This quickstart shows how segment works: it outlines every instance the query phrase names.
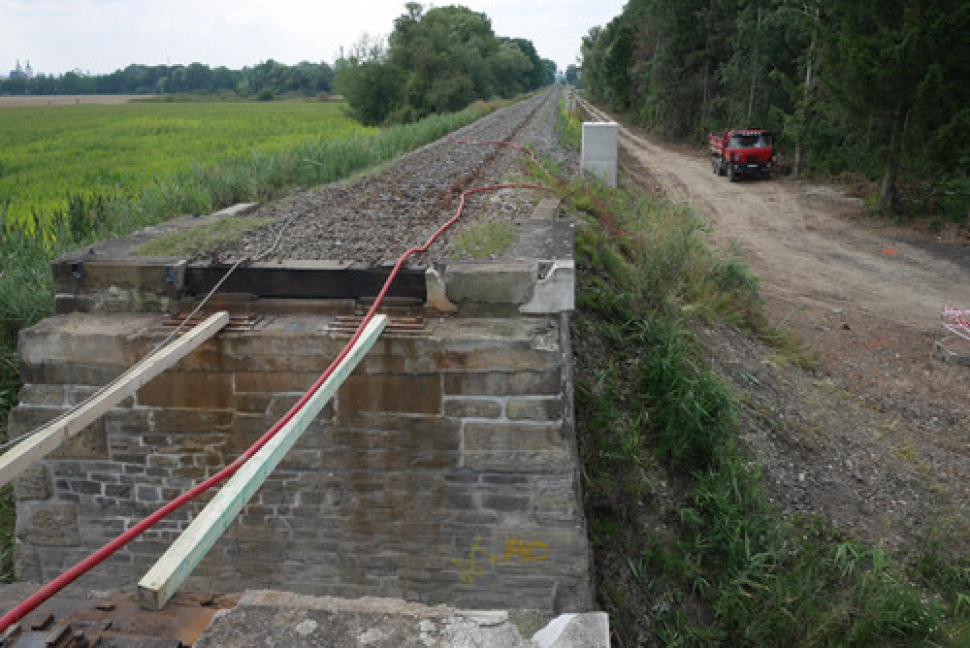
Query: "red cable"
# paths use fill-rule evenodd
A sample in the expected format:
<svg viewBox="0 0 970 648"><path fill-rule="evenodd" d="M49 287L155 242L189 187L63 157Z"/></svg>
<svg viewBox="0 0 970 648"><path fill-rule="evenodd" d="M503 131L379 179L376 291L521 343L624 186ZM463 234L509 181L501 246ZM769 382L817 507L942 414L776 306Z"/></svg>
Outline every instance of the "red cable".
<svg viewBox="0 0 970 648"><path fill-rule="evenodd" d="M531 162L537 166L550 180L554 180L553 176L547 171L537 159L533 151L524 147L501 141L472 141L463 139L448 135L446 138L456 142L468 145L496 145L509 147L528 154L531 158ZM543 190L549 190L549 187L542 187Z"/></svg>
<svg viewBox="0 0 970 648"><path fill-rule="evenodd" d="M231 464L166 504L41 588L0 618L0 634L58 592L173 512L213 486L232 476L292 419L329 378L347 355L377 311L405 261L414 254L426 252L434 241L461 217L467 196L482 192L513 188L549 190L546 186L527 184L503 184L467 190L461 193L459 205L455 216L439 228L422 246L409 249L399 258L374 302L351 339L325 371L292 408L288 411L261 437ZM503 142L472 142L450 138L457 142L472 145L497 144L525 150L521 147ZM533 162L549 175L530 151Z"/></svg>

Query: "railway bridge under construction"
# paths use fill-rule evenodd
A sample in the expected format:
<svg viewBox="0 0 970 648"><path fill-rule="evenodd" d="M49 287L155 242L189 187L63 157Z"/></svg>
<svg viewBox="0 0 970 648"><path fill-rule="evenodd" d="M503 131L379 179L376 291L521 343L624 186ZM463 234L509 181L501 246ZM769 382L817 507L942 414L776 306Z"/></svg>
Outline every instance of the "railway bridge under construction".
<svg viewBox="0 0 970 648"><path fill-rule="evenodd" d="M573 224L555 199L532 192L528 217L516 221L514 241L498 259L371 264L337 259L277 259L235 265L174 255L138 255L148 242L243 215L255 206L242 205L204 217L185 217L74 253L53 263L57 314L20 334L23 389L9 423L10 438L31 434L36 448L0 465L0 475L14 483L17 517L15 564L18 581L49 583L207 480L220 487L197 495L106 555L75 581L81 587L100 590L134 587L145 608L161 608L178 590L206 594L263 590L348 599L375 597L467 609L531 610L552 616L592 610L590 554L582 506L574 424L569 318L574 305ZM607 645L605 625L579 644L527 643L521 645ZM192 336L198 338L165 359L165 350Z"/></svg>

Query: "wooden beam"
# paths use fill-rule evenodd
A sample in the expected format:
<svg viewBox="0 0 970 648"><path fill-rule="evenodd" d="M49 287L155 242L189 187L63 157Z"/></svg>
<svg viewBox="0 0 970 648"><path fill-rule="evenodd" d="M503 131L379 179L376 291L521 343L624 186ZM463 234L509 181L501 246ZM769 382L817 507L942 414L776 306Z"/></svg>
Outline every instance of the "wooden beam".
<svg viewBox="0 0 970 648"><path fill-rule="evenodd" d="M135 392L142 386L172 366L224 327L229 321L228 313L220 312L213 315L179 339L142 360L115 380L93 398L83 403L79 407L29 436L0 457L0 485L9 482L22 471L55 449L68 439L82 431L107 411Z"/></svg>
<svg viewBox="0 0 970 648"><path fill-rule="evenodd" d="M373 318L351 350L327 380L307 402L251 459L246 462L220 490L188 527L138 583L139 602L147 609L161 609L176 592L270 474L280 462L373 345L387 324L388 316L378 315Z"/></svg>

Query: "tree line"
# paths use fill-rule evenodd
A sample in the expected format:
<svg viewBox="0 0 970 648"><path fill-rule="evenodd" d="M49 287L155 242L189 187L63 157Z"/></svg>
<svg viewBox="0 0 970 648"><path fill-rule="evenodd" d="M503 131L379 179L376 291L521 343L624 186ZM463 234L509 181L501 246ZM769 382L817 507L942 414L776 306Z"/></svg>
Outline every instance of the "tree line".
<svg viewBox="0 0 970 648"><path fill-rule="evenodd" d="M387 39L371 39L366 36L335 64L335 83L338 92L346 97L355 116L364 124L373 125L414 121L427 115L460 110L477 99L506 98L555 82L556 65L553 61L540 58L532 42L525 39L496 36L488 16L460 6L449 6L425 10L421 4L412 2L405 5L406 13L395 19L393 31Z"/></svg>
<svg viewBox="0 0 970 648"><path fill-rule="evenodd" d="M32 78L13 78L0 80L0 95L150 94L235 92L242 95L302 93L308 95L332 92L334 75L332 67L326 63L301 62L291 66L270 59L257 65L236 70L221 66L215 68L199 63L187 65L160 65L152 66L133 64L106 75L86 75L75 71L56 76L42 74Z"/></svg>
<svg viewBox="0 0 970 648"><path fill-rule="evenodd" d="M970 1L961 0L630 0L620 15L605 26L593 28L582 42L581 82L592 98L666 135L678 138L699 138L712 129L760 127L772 130L796 175L808 171L827 173L860 172L881 183L874 209L945 212L957 219L966 219L970 195L970 43Z"/></svg>

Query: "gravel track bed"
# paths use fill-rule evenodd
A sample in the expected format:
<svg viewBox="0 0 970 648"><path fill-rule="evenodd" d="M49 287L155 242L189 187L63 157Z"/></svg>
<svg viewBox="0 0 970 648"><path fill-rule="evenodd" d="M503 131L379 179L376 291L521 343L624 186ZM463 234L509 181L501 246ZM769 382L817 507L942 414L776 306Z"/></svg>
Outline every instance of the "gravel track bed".
<svg viewBox="0 0 970 648"><path fill-rule="evenodd" d="M362 262L374 265L395 261L406 250L423 244L439 227L454 215L462 190L519 180L528 157L515 149L494 145L467 145L443 138L408 154L382 168L357 179L297 191L283 199L262 206L252 215L273 218L273 222L251 231L237 241L206 254L206 258L220 262L257 257L278 240L277 246L260 260L337 260ZM520 146L529 144L537 153L558 163L565 162L568 169L575 169L575 154L561 147L555 134L557 90L551 90L493 113L454 133L453 137L473 141L506 141ZM464 215L428 252L413 260L423 264L451 258L450 241L468 225L484 218L514 220L528 217L542 192L528 189L509 189L478 194L467 199Z"/></svg>

